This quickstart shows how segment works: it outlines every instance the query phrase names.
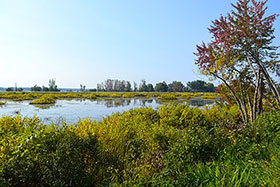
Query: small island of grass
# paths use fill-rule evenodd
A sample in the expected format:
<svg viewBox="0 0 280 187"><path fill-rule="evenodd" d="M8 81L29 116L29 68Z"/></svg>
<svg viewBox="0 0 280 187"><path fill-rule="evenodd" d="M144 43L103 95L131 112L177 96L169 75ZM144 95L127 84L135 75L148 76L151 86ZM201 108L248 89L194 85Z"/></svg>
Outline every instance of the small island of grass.
<svg viewBox="0 0 280 187"><path fill-rule="evenodd" d="M0 101L0 106L3 105L5 105L7 103L5 102Z"/></svg>
<svg viewBox="0 0 280 187"><path fill-rule="evenodd" d="M158 96L158 99L165 100L177 100L176 95L172 94L160 94L162 95Z"/></svg>
<svg viewBox="0 0 280 187"><path fill-rule="evenodd" d="M37 99L30 102L30 104L54 104L55 103L55 99L52 97L48 95L43 95L43 96Z"/></svg>

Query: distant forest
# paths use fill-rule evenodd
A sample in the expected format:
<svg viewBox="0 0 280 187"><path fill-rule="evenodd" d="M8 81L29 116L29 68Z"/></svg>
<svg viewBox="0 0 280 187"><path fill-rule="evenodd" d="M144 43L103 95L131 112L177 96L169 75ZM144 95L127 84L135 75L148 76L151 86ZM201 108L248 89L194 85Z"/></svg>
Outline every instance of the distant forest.
<svg viewBox="0 0 280 187"><path fill-rule="evenodd" d="M213 84L211 83L206 83L205 81L199 80L193 81L189 81L185 86L182 82L178 81L174 81L168 85L165 81L157 83L154 85L143 80L141 82L138 87L137 82L133 82L133 87L129 81L121 80L117 80L107 79L107 80L101 83L97 84L97 88L91 90L94 91L117 92L215 92L215 88Z"/></svg>
<svg viewBox="0 0 280 187"><path fill-rule="evenodd" d="M146 83L143 79L138 86L136 82L133 82L133 86L129 81L113 79L107 79L106 81L97 84L97 88L91 89L86 89L86 85L80 84L80 89L58 89L58 86L56 84L55 79L50 79L48 87L44 86L41 87L37 85L32 86L29 91L45 91L43 92L50 91L82 91L80 92L89 91L94 92L98 91L99 92L215 92L215 88L213 84L201 80L189 81L185 85L180 81L174 81L168 85L165 81L157 83L154 85L150 83ZM14 87L9 87L4 90L9 91L27 91L20 88Z"/></svg>

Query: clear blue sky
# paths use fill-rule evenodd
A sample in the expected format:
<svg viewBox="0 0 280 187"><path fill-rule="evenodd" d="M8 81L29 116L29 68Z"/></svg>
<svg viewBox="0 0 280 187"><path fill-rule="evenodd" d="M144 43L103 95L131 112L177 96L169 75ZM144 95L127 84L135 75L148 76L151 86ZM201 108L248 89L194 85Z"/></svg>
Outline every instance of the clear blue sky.
<svg viewBox="0 0 280 187"><path fill-rule="evenodd" d="M149 83L156 83L164 80L169 83L174 80L182 81L185 85L187 81L202 79L209 81L206 77L200 75L194 63L194 57L195 45L204 41L208 42L210 38L207 28L213 20L232 9L230 3L236 2L232 0L132 0L7 0L0 0L0 87L14 86L15 82L21 87L29 87L35 85L47 85L49 79L55 78L59 87L79 87L80 83L90 88L96 87L96 84L102 82L106 79L121 79L133 81L139 83L141 79L145 79ZM275 13L280 13L280 0L268 0L268 14ZM280 17L275 24L276 45L280 45Z"/></svg>

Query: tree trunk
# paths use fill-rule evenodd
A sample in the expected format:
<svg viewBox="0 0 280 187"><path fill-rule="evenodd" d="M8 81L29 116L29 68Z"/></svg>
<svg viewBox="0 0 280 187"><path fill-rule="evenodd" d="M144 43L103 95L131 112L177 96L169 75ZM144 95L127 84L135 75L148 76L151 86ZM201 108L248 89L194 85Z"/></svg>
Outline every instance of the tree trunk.
<svg viewBox="0 0 280 187"><path fill-rule="evenodd" d="M236 94L230 86L226 81L226 80L216 74L212 73L212 74L218 78L223 81L228 88L235 99L241 114L242 120L244 122L246 122L244 113L241 106L241 102L239 98L238 98Z"/></svg>

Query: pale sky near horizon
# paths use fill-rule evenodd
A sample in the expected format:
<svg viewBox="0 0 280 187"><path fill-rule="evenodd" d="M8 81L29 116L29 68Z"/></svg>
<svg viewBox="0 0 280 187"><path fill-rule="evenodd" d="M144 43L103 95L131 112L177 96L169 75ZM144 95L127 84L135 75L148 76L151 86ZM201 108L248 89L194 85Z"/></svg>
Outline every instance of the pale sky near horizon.
<svg viewBox="0 0 280 187"><path fill-rule="evenodd" d="M108 79L116 79L134 81L138 83L143 79L150 83L180 81L185 82L200 79L208 81L207 77L200 75L194 61L195 46L203 41L207 42L211 39L207 27L211 25L211 20L219 18L220 15L224 15L232 9L231 4L236 0L172 0L86 0L80 1L76 0L0 0L0 87L12 87L17 82L18 87L30 87L36 84L40 86L47 86L49 78L55 78L59 88L78 88L81 83L88 88L95 88L96 84ZM268 8L267 15L274 13L280 13L280 0L269 0L267 4ZM275 23L275 45L280 45L280 16Z"/></svg>

